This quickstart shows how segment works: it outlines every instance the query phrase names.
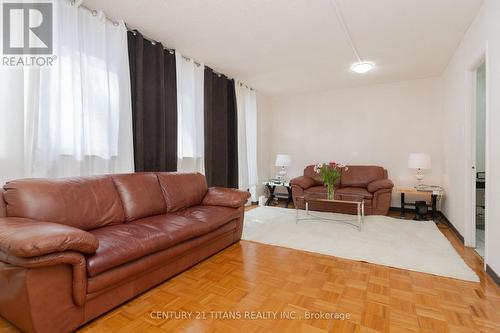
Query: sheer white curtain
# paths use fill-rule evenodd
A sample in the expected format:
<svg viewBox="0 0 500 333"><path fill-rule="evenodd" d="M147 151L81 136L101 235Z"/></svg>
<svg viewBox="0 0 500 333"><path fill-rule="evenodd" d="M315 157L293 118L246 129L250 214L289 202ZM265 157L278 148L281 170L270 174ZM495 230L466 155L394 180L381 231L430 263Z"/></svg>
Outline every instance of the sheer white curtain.
<svg viewBox="0 0 500 333"><path fill-rule="evenodd" d="M25 166L24 163L24 130L23 99L24 94L23 87L23 71L22 67L16 68L11 68L4 66L0 66L0 187L2 187L6 181L24 177Z"/></svg>
<svg viewBox="0 0 500 333"><path fill-rule="evenodd" d="M77 6L81 1L72 6L69 1L64 0L54 2L54 19L53 52L58 57L51 68L31 69L25 71L25 144L26 174L31 176L58 177L133 171L133 148L131 95L126 28L123 22L113 24L107 20L102 12L90 12Z"/></svg>
<svg viewBox="0 0 500 333"><path fill-rule="evenodd" d="M192 59L188 59L184 57L180 53L176 51L177 104L178 106L178 171L187 172L197 172L204 173L204 65L195 63Z"/></svg>
<svg viewBox="0 0 500 333"><path fill-rule="evenodd" d="M235 85L237 105L238 131L238 165L239 187L244 190L249 189L251 194L251 200L256 203L257 200L256 188L258 179L257 160L257 107L256 94L255 90L248 87L241 82L237 81Z"/></svg>

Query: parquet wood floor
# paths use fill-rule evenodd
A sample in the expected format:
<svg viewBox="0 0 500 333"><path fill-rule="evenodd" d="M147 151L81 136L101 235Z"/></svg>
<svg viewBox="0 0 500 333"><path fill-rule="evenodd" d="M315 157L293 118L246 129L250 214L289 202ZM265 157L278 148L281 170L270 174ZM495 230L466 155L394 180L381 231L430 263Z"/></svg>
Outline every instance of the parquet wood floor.
<svg viewBox="0 0 500 333"><path fill-rule="evenodd" d="M83 327L80 331L88 333L100 332L299 332L434 333L500 332L500 289L483 271L483 262L472 249L464 247L451 230L442 226L440 229L464 259L479 275L481 282L475 283L300 251L243 241L230 247L179 275L134 299ZM206 319L165 319L171 310L178 315L203 311ZM334 312L348 314L350 318L342 320L331 318L305 318L314 314L324 316ZM269 311L268 316L295 315L295 319L278 318L273 320L265 317L263 312L253 314L261 318L251 319L249 311ZM5 332L18 332L11 326L0 318L0 331ZM242 319L218 318L224 315L240 315Z"/></svg>

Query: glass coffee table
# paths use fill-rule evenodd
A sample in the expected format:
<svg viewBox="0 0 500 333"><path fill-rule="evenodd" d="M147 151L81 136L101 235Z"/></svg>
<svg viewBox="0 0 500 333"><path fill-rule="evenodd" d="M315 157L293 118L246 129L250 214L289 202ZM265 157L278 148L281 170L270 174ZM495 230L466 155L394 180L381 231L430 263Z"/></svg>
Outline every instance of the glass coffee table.
<svg viewBox="0 0 500 333"><path fill-rule="evenodd" d="M296 223L307 220L311 220L331 222L338 222L352 225L361 231L364 223L364 201L362 196L352 195L343 195L334 199L327 199L326 193L313 193L305 195L297 197L297 200L304 201L305 207L304 213L301 213L302 210L296 207ZM357 217L349 218L333 218L322 216L312 212L317 211L354 215Z"/></svg>

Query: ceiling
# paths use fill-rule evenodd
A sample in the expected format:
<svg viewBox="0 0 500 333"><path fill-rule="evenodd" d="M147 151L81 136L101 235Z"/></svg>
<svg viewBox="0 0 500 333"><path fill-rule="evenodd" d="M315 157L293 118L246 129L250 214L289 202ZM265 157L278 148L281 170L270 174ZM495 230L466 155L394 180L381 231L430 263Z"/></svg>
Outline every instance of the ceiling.
<svg viewBox="0 0 500 333"><path fill-rule="evenodd" d="M477 13L483 0L337 0L353 39L362 59L375 62L377 66L373 72L362 75L351 72L348 67L356 60L336 16L331 0L152 0L145 1L128 0L85 0L84 4L90 8L103 10L110 18L120 19L150 37L231 77L241 79L258 90L270 94L281 94L345 88L437 76L442 73L468 27Z"/></svg>

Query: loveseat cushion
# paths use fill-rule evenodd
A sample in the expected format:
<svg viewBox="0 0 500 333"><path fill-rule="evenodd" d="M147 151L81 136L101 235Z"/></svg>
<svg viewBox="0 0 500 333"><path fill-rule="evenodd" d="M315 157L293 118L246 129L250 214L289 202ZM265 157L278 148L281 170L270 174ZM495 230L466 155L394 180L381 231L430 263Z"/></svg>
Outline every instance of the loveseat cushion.
<svg viewBox="0 0 500 333"><path fill-rule="evenodd" d="M321 185L323 186L314 186L310 187L303 192L306 194L310 194L325 193L326 195L327 190L325 186Z"/></svg>
<svg viewBox="0 0 500 333"><path fill-rule="evenodd" d="M373 198L373 194L369 192L368 192L366 188L352 187L343 187L345 188L340 188L335 190L335 196L344 196L348 197L349 195L352 196L359 196L364 198L362 199L371 199Z"/></svg>
<svg viewBox="0 0 500 333"><path fill-rule="evenodd" d="M342 171L341 179L340 184L343 187L362 187L367 188L368 184L375 180L382 179L386 178L386 172L384 168L377 166L353 166L349 165L347 170Z"/></svg>
<svg viewBox="0 0 500 333"><path fill-rule="evenodd" d="M192 206L199 205L202 201L208 190L205 176L199 173L186 173L162 172L157 174L158 178L166 203L168 212L175 212Z"/></svg>
<svg viewBox="0 0 500 333"><path fill-rule="evenodd" d="M112 178L116 186L122 201L127 221L131 221L145 217L162 214L166 212L166 205L159 183L158 178L155 173L140 173L113 175Z"/></svg>
<svg viewBox="0 0 500 333"><path fill-rule="evenodd" d="M4 185L4 198L7 208L7 217L18 217L67 225L84 230L88 230L115 224L121 224L125 218L121 200L110 176L94 176L96 177L49 179L23 179L11 181Z"/></svg>

